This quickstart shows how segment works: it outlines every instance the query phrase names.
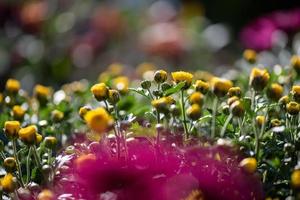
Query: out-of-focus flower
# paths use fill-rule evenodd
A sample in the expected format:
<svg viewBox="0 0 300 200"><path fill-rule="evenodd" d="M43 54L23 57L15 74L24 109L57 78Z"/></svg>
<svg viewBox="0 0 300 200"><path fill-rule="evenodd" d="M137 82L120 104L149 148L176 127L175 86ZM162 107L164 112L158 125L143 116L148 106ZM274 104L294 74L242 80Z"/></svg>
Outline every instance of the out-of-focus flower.
<svg viewBox="0 0 300 200"><path fill-rule="evenodd" d="M201 114L201 109L200 105L196 104L192 104L187 110L186 113L189 118L193 120L196 120L200 118Z"/></svg>
<svg viewBox="0 0 300 200"><path fill-rule="evenodd" d="M156 66L152 63L146 62L139 64L136 69L136 72L138 77L141 77L146 78L142 76L144 75L144 74L149 71L153 71L152 72L156 70Z"/></svg>
<svg viewBox="0 0 300 200"><path fill-rule="evenodd" d="M228 91L227 95L229 96L227 97L233 97L234 96L241 97L241 92L242 94L240 87L231 87Z"/></svg>
<svg viewBox="0 0 300 200"><path fill-rule="evenodd" d="M120 76L113 79L113 87L119 91L121 93L127 93L128 91L129 84L129 80L128 77L124 76Z"/></svg>
<svg viewBox="0 0 300 200"><path fill-rule="evenodd" d="M11 157L6 157L8 158L5 158L3 165L6 171L6 172L13 173L17 168L17 166L15 158Z"/></svg>
<svg viewBox="0 0 300 200"><path fill-rule="evenodd" d="M255 51L251 49L246 49L243 54L243 56L246 61L250 63L254 63L256 62L256 58L257 56Z"/></svg>
<svg viewBox="0 0 300 200"><path fill-rule="evenodd" d="M257 116L256 119L256 124L260 127L264 124L266 120L265 121L265 116L259 115L261 116Z"/></svg>
<svg viewBox="0 0 300 200"><path fill-rule="evenodd" d="M277 83L273 83L267 90L267 94L268 98L272 99L271 100L277 101L282 97L283 91L283 87L279 84Z"/></svg>
<svg viewBox="0 0 300 200"><path fill-rule="evenodd" d="M233 85L233 83L229 80L224 79L216 77L211 80L211 87L214 94L219 97L222 97L226 95L228 91Z"/></svg>
<svg viewBox="0 0 300 200"><path fill-rule="evenodd" d="M91 87L91 91L96 99L99 101L101 101L107 99L109 94L109 90L105 83L99 83L97 84L96 84Z"/></svg>
<svg viewBox="0 0 300 200"><path fill-rule="evenodd" d="M292 88L291 93L295 101L299 103L300 101L300 85L294 85Z"/></svg>
<svg viewBox="0 0 300 200"><path fill-rule="evenodd" d="M297 102L293 101L289 102L286 106L286 109L289 114L292 115L298 115L298 114L300 110L300 106Z"/></svg>
<svg viewBox="0 0 300 200"><path fill-rule="evenodd" d="M259 91L263 90L267 85L269 80L270 76L267 70L263 69L255 68L253 68L251 72L249 81L249 85L253 87L254 90Z"/></svg>
<svg viewBox="0 0 300 200"><path fill-rule="evenodd" d="M45 189L41 191L38 195L37 200L53 200L55 199L55 195L54 194L51 190Z"/></svg>
<svg viewBox="0 0 300 200"><path fill-rule="evenodd" d="M167 72L163 70L159 70L154 73L154 78L155 82L159 83L163 83L164 82L167 80L167 76L168 76Z"/></svg>
<svg viewBox="0 0 300 200"><path fill-rule="evenodd" d="M206 94L209 90L209 83L206 82L201 80L197 80L194 85L196 91L200 92L204 94Z"/></svg>
<svg viewBox="0 0 300 200"><path fill-rule="evenodd" d="M240 163L240 166L246 171L249 173L254 173L256 170L257 166L257 162L255 158L247 158L243 159Z"/></svg>
<svg viewBox="0 0 300 200"><path fill-rule="evenodd" d="M5 87L7 91L13 93L17 93L19 90L21 86L19 81L15 79L8 79L6 83L6 86Z"/></svg>
<svg viewBox="0 0 300 200"><path fill-rule="evenodd" d="M84 118L88 126L93 130L100 134L104 133L113 123L113 119L112 118L107 112L104 108L101 107L94 110L92 110L88 112L84 115Z"/></svg>
<svg viewBox="0 0 300 200"><path fill-rule="evenodd" d="M32 125L26 127L25 128L21 128L19 131L19 136L20 140L26 144L27 145L31 145L35 143L36 141L37 143L37 130L36 126Z"/></svg>
<svg viewBox="0 0 300 200"><path fill-rule="evenodd" d="M239 100L237 100L231 104L230 107L230 112L234 115L232 116L241 117L244 115L245 110L243 105L241 101Z"/></svg>
<svg viewBox="0 0 300 200"><path fill-rule="evenodd" d="M34 89L34 93L36 97L39 101L44 101L48 99L48 97L49 99L52 93L52 88L50 87L45 86L38 84L37 84Z"/></svg>
<svg viewBox="0 0 300 200"><path fill-rule="evenodd" d="M79 111L79 116L83 119L84 119L84 115L85 116L87 112L91 110L91 108L87 106L84 106L80 108Z"/></svg>
<svg viewBox="0 0 300 200"><path fill-rule="evenodd" d="M10 138L15 138L19 135L18 134L20 127L20 122L18 121L6 121L4 125L4 131L7 137Z"/></svg>
<svg viewBox="0 0 300 200"><path fill-rule="evenodd" d="M204 97L202 93L198 92L196 92L192 93L189 97L189 100L190 104L197 104L201 106L203 103Z"/></svg>
<svg viewBox="0 0 300 200"><path fill-rule="evenodd" d="M44 140L45 146L45 147L50 149L54 149L57 143L57 139L55 137L51 136L47 136L47 138L46 136Z"/></svg>
<svg viewBox="0 0 300 200"><path fill-rule="evenodd" d="M13 106L12 110L14 119L18 120L22 120L25 114L25 110L20 106L18 105L14 105L16 106Z"/></svg>
<svg viewBox="0 0 300 200"><path fill-rule="evenodd" d="M295 170L292 172L291 179L291 185L295 188L300 188L300 170Z"/></svg>
<svg viewBox="0 0 300 200"><path fill-rule="evenodd" d="M299 75L300 71L300 56L296 55L292 56L292 57L290 61L291 66L292 66Z"/></svg>
<svg viewBox="0 0 300 200"><path fill-rule="evenodd" d="M64 113L58 110L53 110L51 113L51 118L52 118L54 122L60 122L64 117Z"/></svg>
<svg viewBox="0 0 300 200"><path fill-rule="evenodd" d="M15 177L10 173L9 173L4 176L4 177L1 181L1 185L4 192L10 193L14 192L14 191L17 187L17 181Z"/></svg>
<svg viewBox="0 0 300 200"><path fill-rule="evenodd" d="M24 4L24 5L21 10L20 16L21 20L25 27L29 29L34 31L38 30L41 23L46 17L48 6L46 1L39 1L37 2L32 2Z"/></svg>

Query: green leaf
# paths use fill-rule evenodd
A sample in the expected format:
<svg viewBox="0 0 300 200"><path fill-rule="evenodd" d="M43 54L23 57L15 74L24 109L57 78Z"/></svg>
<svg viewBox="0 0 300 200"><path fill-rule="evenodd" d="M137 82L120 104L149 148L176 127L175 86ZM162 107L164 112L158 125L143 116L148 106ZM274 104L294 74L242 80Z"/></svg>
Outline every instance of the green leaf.
<svg viewBox="0 0 300 200"><path fill-rule="evenodd" d="M168 96L172 94L176 93L182 89L184 87L185 83L186 82L179 82L181 83L177 84L164 92L164 96Z"/></svg>

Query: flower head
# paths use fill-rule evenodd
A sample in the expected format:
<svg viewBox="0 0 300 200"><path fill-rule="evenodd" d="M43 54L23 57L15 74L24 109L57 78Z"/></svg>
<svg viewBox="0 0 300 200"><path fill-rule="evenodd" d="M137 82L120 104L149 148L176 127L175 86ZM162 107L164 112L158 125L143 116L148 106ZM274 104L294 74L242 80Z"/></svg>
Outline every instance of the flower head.
<svg viewBox="0 0 300 200"><path fill-rule="evenodd" d="M55 109L55 111L54 109L51 113L51 117L54 122L60 122L64 117L64 113L60 111Z"/></svg>
<svg viewBox="0 0 300 200"><path fill-rule="evenodd" d="M17 93L19 90L21 86L19 81L15 79L8 79L6 83L6 86L5 87L7 91L13 93Z"/></svg>
<svg viewBox="0 0 300 200"><path fill-rule="evenodd" d="M128 77L124 76L118 76L120 77L115 77L117 78L113 79L113 87L119 91L119 92L123 94L128 92L129 85L129 81Z"/></svg>
<svg viewBox="0 0 300 200"><path fill-rule="evenodd" d="M32 125L28 126L24 128L21 128L19 131L19 137L22 142L23 142L27 145L32 145L37 142L37 130L36 126Z"/></svg>
<svg viewBox="0 0 300 200"><path fill-rule="evenodd" d="M185 82L185 84L184 89L185 89L189 88L191 84L193 79L193 75L191 73L183 71L178 71L176 72L172 72L171 74L173 79L176 84L180 83L181 82Z"/></svg>
<svg viewBox="0 0 300 200"><path fill-rule="evenodd" d="M234 116L239 117L243 116L245 111L244 108L244 107L241 101L239 100L237 100L230 105L230 110L233 115Z"/></svg>
<svg viewBox="0 0 300 200"><path fill-rule="evenodd" d="M5 133L8 138L16 138L18 136L18 132L20 128L20 122L18 121L6 121L4 125L4 129Z"/></svg>
<svg viewBox="0 0 300 200"><path fill-rule="evenodd" d="M83 120L85 115L87 115L85 114L91 110L92 109L88 106L83 106L81 107L80 107L79 111L79 115Z"/></svg>
<svg viewBox="0 0 300 200"><path fill-rule="evenodd" d="M260 127L264 124L266 120L265 117L265 116L260 115L256 117L256 124Z"/></svg>
<svg viewBox="0 0 300 200"><path fill-rule="evenodd" d="M292 115L298 115L298 114L300 110L300 106L297 102L293 101L289 102L286 106L286 109L289 114Z"/></svg>
<svg viewBox="0 0 300 200"><path fill-rule="evenodd" d="M294 85L292 88L291 93L295 101L300 103L300 86L298 85Z"/></svg>
<svg viewBox="0 0 300 200"><path fill-rule="evenodd" d="M17 168L17 166L16 161L14 157L8 157L6 158L5 159L3 165L6 171L6 172L11 173L13 173Z"/></svg>
<svg viewBox="0 0 300 200"><path fill-rule="evenodd" d="M233 97L234 96L241 97L241 92L242 94L240 87L231 87L228 91L227 95L229 96L227 97Z"/></svg>
<svg viewBox="0 0 300 200"><path fill-rule="evenodd" d="M107 99L109 94L109 90L105 83L99 83L97 84L96 84L91 87L91 91L96 99L99 101L101 101Z"/></svg>
<svg viewBox="0 0 300 200"><path fill-rule="evenodd" d="M196 91L200 92L204 94L206 94L209 90L209 83L206 82L201 80L197 80L194 85Z"/></svg>
<svg viewBox="0 0 300 200"><path fill-rule="evenodd" d="M50 87L45 86L38 84L37 84L34 89L34 93L37 99L41 101L44 101L48 99L48 97L49 99L52 93L52 88Z"/></svg>
<svg viewBox="0 0 300 200"><path fill-rule="evenodd" d="M252 87L253 87L254 90L259 91L263 90L267 85L270 77L269 73L265 69L253 68L250 75L249 85Z"/></svg>
<svg viewBox="0 0 300 200"><path fill-rule="evenodd" d="M10 173L7 173L1 181L1 185L4 192L10 193L14 192L14 191L17 187L17 181L15 177Z"/></svg>
<svg viewBox="0 0 300 200"><path fill-rule="evenodd" d="M89 127L90 128L100 134L105 132L113 123L113 119L112 118L107 112L104 108L100 107L98 108L90 111L85 114L84 118L86 122Z"/></svg>
<svg viewBox="0 0 300 200"><path fill-rule="evenodd" d="M255 51L251 49L246 49L243 54L244 59L248 62L252 64L256 62L256 56L257 56Z"/></svg>
<svg viewBox="0 0 300 200"><path fill-rule="evenodd" d="M119 94L118 90L110 89L109 91L109 95L108 100L110 103L114 105L115 104L120 100L120 92Z"/></svg>
<svg viewBox="0 0 300 200"><path fill-rule="evenodd" d="M45 146L46 148L53 149L56 147L57 143L57 139L55 137L51 136L47 136L47 138L46 136L44 140Z"/></svg>
<svg viewBox="0 0 300 200"><path fill-rule="evenodd" d="M167 76L168 76L167 72L163 70L160 70L156 71L154 75L154 79L156 83L162 83L166 81L167 80Z"/></svg>
<svg viewBox="0 0 300 200"><path fill-rule="evenodd" d="M216 77L214 77L211 81L211 85L213 93L217 96L220 97L222 97L226 95L228 91L233 85L233 83L229 80L224 79Z"/></svg>
<svg viewBox="0 0 300 200"><path fill-rule="evenodd" d="M13 105L12 112L13 110L13 115L14 119L18 120L22 120L25 114L25 110L20 106L19 105L15 105L14 107Z"/></svg>
<svg viewBox="0 0 300 200"><path fill-rule="evenodd" d="M200 118L201 114L201 107L197 104L193 104L187 109L186 113L189 118L193 120L196 120Z"/></svg>
<svg viewBox="0 0 300 200"><path fill-rule="evenodd" d="M202 93L198 92L196 92L192 93L189 97L189 100L190 104L197 104L201 106L203 103L204 97Z"/></svg>
<svg viewBox="0 0 300 200"><path fill-rule="evenodd" d="M299 74L300 72L300 56L296 55L292 56L292 57L290 61L290 63L294 70Z"/></svg>
<svg viewBox="0 0 300 200"><path fill-rule="evenodd" d="M272 99L271 100L277 101L282 97L283 91L283 87L279 84L277 83L273 83L267 90L267 94L268 98Z"/></svg>
<svg viewBox="0 0 300 200"><path fill-rule="evenodd" d="M300 188L300 170L298 169L299 170L294 170L291 175L291 185L295 188Z"/></svg>
<svg viewBox="0 0 300 200"><path fill-rule="evenodd" d="M56 199L54 194L51 190L46 189L42 190L39 194L38 193L37 200L54 200Z"/></svg>

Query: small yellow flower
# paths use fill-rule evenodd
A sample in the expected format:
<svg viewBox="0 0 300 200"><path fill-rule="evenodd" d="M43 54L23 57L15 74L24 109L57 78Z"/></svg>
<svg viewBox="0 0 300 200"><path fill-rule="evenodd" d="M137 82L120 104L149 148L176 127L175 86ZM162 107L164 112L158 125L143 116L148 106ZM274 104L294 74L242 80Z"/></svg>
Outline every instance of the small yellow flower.
<svg viewBox="0 0 300 200"><path fill-rule="evenodd" d="M13 115L14 119L18 120L22 120L25 114L25 110L20 106L19 105L15 105L14 107L13 105L12 112L13 110Z"/></svg>
<svg viewBox="0 0 300 200"><path fill-rule="evenodd" d="M267 70L265 69L253 68L250 75L249 85L255 90L257 91L261 91L267 86L270 76Z"/></svg>
<svg viewBox="0 0 300 200"><path fill-rule="evenodd" d="M20 127L20 122L18 121L6 121L4 125L4 129L5 133L8 138L15 138L19 135L18 134Z"/></svg>
<svg viewBox="0 0 300 200"><path fill-rule="evenodd" d="M300 188L300 170L298 169L296 170L294 170L291 175L291 185L295 188Z"/></svg>
<svg viewBox="0 0 300 200"><path fill-rule="evenodd" d="M238 100L236 101L230 105L230 110L233 115L234 116L238 117L242 117L243 116L245 111L244 108L244 107L241 101Z"/></svg>
<svg viewBox="0 0 300 200"><path fill-rule="evenodd" d="M233 83L229 80L224 79L216 77L214 77L211 81L212 92L217 96L220 97L222 97L226 95L228 91L233 85Z"/></svg>
<svg viewBox="0 0 300 200"><path fill-rule="evenodd" d="M168 111L168 107L170 104L170 100L169 100L165 97L161 97L163 98L156 99L151 102L152 106L159 112L164 113Z"/></svg>
<svg viewBox="0 0 300 200"><path fill-rule="evenodd" d="M60 122L64 117L64 113L58 110L53 110L51 113L51 117L54 122Z"/></svg>
<svg viewBox="0 0 300 200"><path fill-rule="evenodd" d="M4 177L1 182L1 184L3 191L7 193L11 193L14 192L17 187L17 181L15 177L10 173L7 173Z"/></svg>
<svg viewBox="0 0 300 200"><path fill-rule="evenodd" d="M280 104L285 106L289 101L290 101L289 96L285 95L286 96L282 96L279 100L279 102Z"/></svg>
<svg viewBox="0 0 300 200"><path fill-rule="evenodd" d="M113 119L112 118L107 112L104 108L100 107L98 108L90 111L85 114L84 118L86 122L89 127L90 128L100 134L105 132L113 123Z"/></svg>
<svg viewBox="0 0 300 200"><path fill-rule="evenodd" d="M46 136L44 140L45 146L46 148L53 149L56 147L57 143L57 139L55 137L51 136L47 136L47 138Z"/></svg>
<svg viewBox="0 0 300 200"><path fill-rule="evenodd" d="M283 87L279 84L277 83L273 83L267 90L267 94L268 98L272 99L271 100L277 101L282 97L283 91Z"/></svg>
<svg viewBox="0 0 300 200"><path fill-rule="evenodd" d="M228 91L227 95L229 96L227 97L233 97L234 96L241 97L241 91L240 87L231 87Z"/></svg>
<svg viewBox="0 0 300 200"><path fill-rule="evenodd" d="M162 83L166 81L167 80L167 76L168 76L167 72L163 70L159 70L155 72L154 77L154 81L157 83Z"/></svg>
<svg viewBox="0 0 300 200"><path fill-rule="evenodd" d="M204 97L202 93L198 92L196 92L192 93L189 97L189 100L190 104L197 104L201 106L203 103L203 101Z"/></svg>
<svg viewBox="0 0 300 200"><path fill-rule="evenodd" d="M27 145L32 145L37 142L37 130L36 126L32 125L28 126L24 128L21 128L19 131L19 137L21 141Z"/></svg>
<svg viewBox="0 0 300 200"><path fill-rule="evenodd" d="M270 123L271 123L271 127L276 127L281 126L281 121L278 119L272 119Z"/></svg>
<svg viewBox="0 0 300 200"><path fill-rule="evenodd" d="M265 117L261 115L259 116L257 116L256 119L256 123L260 128L265 122Z"/></svg>
<svg viewBox="0 0 300 200"><path fill-rule="evenodd" d="M79 115L83 120L85 115L85 114L91 110L92 109L88 106L84 106L80 108L79 111Z"/></svg>
<svg viewBox="0 0 300 200"><path fill-rule="evenodd" d="M247 172L250 173L254 173L256 170L257 166L257 162L255 158L254 158L248 157L250 158L246 158L241 161L239 165Z"/></svg>
<svg viewBox="0 0 300 200"><path fill-rule="evenodd" d="M50 87L45 86L38 84L37 84L34 89L34 93L35 95L38 100L47 100L52 94L52 88Z"/></svg>
<svg viewBox="0 0 300 200"><path fill-rule="evenodd" d="M36 143L38 144L43 140L43 136L41 134L37 133L36 134Z"/></svg>
<svg viewBox="0 0 300 200"><path fill-rule="evenodd" d="M298 85L296 85L292 87L291 93L293 97L296 102L300 103L300 86Z"/></svg>
<svg viewBox="0 0 300 200"><path fill-rule="evenodd" d="M7 91L13 93L17 93L19 90L21 86L19 81L15 79L8 79L6 83L6 87L5 87Z"/></svg>
<svg viewBox="0 0 300 200"><path fill-rule="evenodd" d="M193 79L193 75L191 73L183 71L179 71L175 72L172 72L171 74L173 79L177 84L181 82L185 82L185 85L183 89L185 89L189 88L191 84Z"/></svg>
<svg viewBox="0 0 300 200"><path fill-rule="evenodd" d="M111 89L109 91L109 96L108 101L112 104L116 104L120 99L120 94L117 90Z"/></svg>
<svg viewBox="0 0 300 200"><path fill-rule="evenodd" d="M138 77L143 77L143 75L147 72L151 71L155 71L156 69L155 65L152 63L145 62L140 64L139 64L136 69L136 74L137 72Z"/></svg>
<svg viewBox="0 0 300 200"><path fill-rule="evenodd" d="M206 94L209 90L209 83L206 82L201 80L197 80L194 85L196 91L200 92L204 94Z"/></svg>
<svg viewBox="0 0 300 200"><path fill-rule="evenodd" d="M192 105L187 109L186 113L189 118L193 120L196 120L200 118L201 114L201 108L198 104L194 104Z"/></svg>
<svg viewBox="0 0 300 200"><path fill-rule="evenodd" d="M55 196L53 192L51 190L45 189L41 191L38 195L37 200L55 200Z"/></svg>
<svg viewBox="0 0 300 200"><path fill-rule="evenodd" d="M290 61L290 63L294 70L299 74L300 72L300 56L296 55L292 56L292 57Z"/></svg>
<svg viewBox="0 0 300 200"><path fill-rule="evenodd" d="M227 100L227 104L230 106L236 101L240 100L239 99L237 96L233 96L231 97Z"/></svg>
<svg viewBox="0 0 300 200"><path fill-rule="evenodd" d="M6 172L10 173L14 173L12 172L16 171L17 167L16 161L14 157L9 157L5 158L3 165L6 171Z"/></svg>
<svg viewBox="0 0 300 200"><path fill-rule="evenodd" d="M91 91L96 99L99 101L101 101L107 99L109 94L109 90L105 83L99 83L97 84L96 84L91 87Z"/></svg>
<svg viewBox="0 0 300 200"><path fill-rule="evenodd" d="M252 64L256 62L256 58L257 56L255 51L250 49L246 49L243 54L244 59L248 62Z"/></svg>
<svg viewBox="0 0 300 200"><path fill-rule="evenodd" d="M297 102L293 101L289 102L286 106L286 109L289 114L292 115L298 115L298 114L300 110L300 106Z"/></svg>
<svg viewBox="0 0 300 200"><path fill-rule="evenodd" d="M87 155L82 155L77 158L74 162L75 163L75 167L80 170L84 165L86 163L90 163L96 161L96 156L93 154L85 154Z"/></svg>
<svg viewBox="0 0 300 200"><path fill-rule="evenodd" d="M119 91L120 93L124 94L128 92L129 85L129 81L128 77L124 76L118 76L120 77L115 77L117 78L113 79L113 87Z"/></svg>
<svg viewBox="0 0 300 200"><path fill-rule="evenodd" d="M113 63L109 65L107 69L107 72L113 76L116 76L122 74L122 73L124 69L124 65L120 63Z"/></svg>

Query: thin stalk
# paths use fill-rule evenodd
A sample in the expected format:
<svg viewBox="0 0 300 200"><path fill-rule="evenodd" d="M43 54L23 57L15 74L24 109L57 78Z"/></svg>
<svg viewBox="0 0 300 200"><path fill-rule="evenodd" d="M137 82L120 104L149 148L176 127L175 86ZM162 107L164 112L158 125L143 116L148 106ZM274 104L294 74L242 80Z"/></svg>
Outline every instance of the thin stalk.
<svg viewBox="0 0 300 200"><path fill-rule="evenodd" d="M154 98L149 88L147 90L151 99L154 100Z"/></svg>
<svg viewBox="0 0 300 200"><path fill-rule="evenodd" d="M32 152L36 163L41 170L42 167L39 156L38 156L36 147L34 146L36 145L32 145L32 150L33 148Z"/></svg>
<svg viewBox="0 0 300 200"><path fill-rule="evenodd" d="M218 103L218 97L215 96L213 101L212 116L211 132L211 138L214 138L215 137L216 127L216 118Z"/></svg>
<svg viewBox="0 0 300 200"><path fill-rule="evenodd" d="M22 173L20 164L17 153L16 143L16 139L14 139L12 140L13 150L14 156L16 160L16 164L18 172L19 179L22 186L23 187L24 187L24 183L22 177Z"/></svg>
<svg viewBox="0 0 300 200"><path fill-rule="evenodd" d="M29 147L29 151L27 156L26 165L26 170L27 174L26 181L26 185L29 183L30 179L30 165L31 157L32 149L33 148Z"/></svg>
<svg viewBox="0 0 300 200"><path fill-rule="evenodd" d="M231 120L232 120L233 116L231 113L226 120L222 128L221 132L220 137L224 137L227 127Z"/></svg>
<svg viewBox="0 0 300 200"><path fill-rule="evenodd" d="M184 141L187 141L189 136L188 134L188 130L186 117L185 108L184 94L184 90L181 90L181 109L183 122L184 130Z"/></svg>

